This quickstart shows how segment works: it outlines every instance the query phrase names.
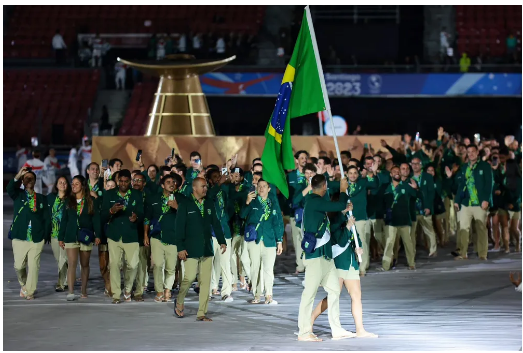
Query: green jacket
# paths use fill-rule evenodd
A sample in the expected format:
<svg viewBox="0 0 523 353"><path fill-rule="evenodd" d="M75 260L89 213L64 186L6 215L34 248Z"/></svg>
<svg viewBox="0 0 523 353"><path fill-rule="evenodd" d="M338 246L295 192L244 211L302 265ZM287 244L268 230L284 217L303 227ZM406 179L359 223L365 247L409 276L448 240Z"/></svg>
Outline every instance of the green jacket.
<svg viewBox="0 0 523 353"><path fill-rule="evenodd" d="M374 190L378 189L379 185L378 177L371 177L367 176L366 178L359 177L356 181L354 191L350 193L351 187L350 183L348 188L349 194L349 199L353 204L353 215L357 221L366 220L368 219L367 214L367 202L368 190Z"/></svg>
<svg viewBox="0 0 523 353"><path fill-rule="evenodd" d="M230 228L229 230L229 220L228 203L229 205L228 196L228 188L225 183L224 185L216 185L208 189L207 193L206 200L213 201L217 215L220 221L223 232L226 239L232 239Z"/></svg>
<svg viewBox="0 0 523 353"><path fill-rule="evenodd" d="M443 191L442 182L440 178L436 178L434 181L434 188L435 192L434 203L434 213L435 215L439 215L445 213L445 209Z"/></svg>
<svg viewBox="0 0 523 353"><path fill-rule="evenodd" d="M356 270L359 270L359 266L355 250L356 248L352 231L346 229L347 220L346 216L341 212L337 212L331 220L331 237L332 245L338 245L341 247L345 247L349 241L350 243L348 248L334 259L335 265L337 269L348 270L352 267ZM357 234L356 238L360 247L363 247L359 236Z"/></svg>
<svg viewBox="0 0 523 353"><path fill-rule="evenodd" d="M434 200L435 196L434 181L433 176L425 172L421 172L419 180L414 175L410 176L418 183L419 188L418 188L421 193L420 204L418 206L418 212L421 214L425 214L423 209L429 209L432 216L434 213ZM421 211L419 208L421 206Z"/></svg>
<svg viewBox="0 0 523 353"><path fill-rule="evenodd" d="M103 224L108 223L106 235L110 239L117 242L121 239L123 243L131 243L135 242L139 243L138 227L140 222L143 222L144 218L143 193L137 190L130 189L130 193L126 208L113 215L110 214L111 207L117 202L122 200L118 188L116 188L106 192L103 198L103 202L101 210L101 219ZM131 222L128 218L132 216L133 211L136 215L138 219L134 222Z"/></svg>
<svg viewBox="0 0 523 353"><path fill-rule="evenodd" d="M164 199L163 194L157 194L147 197L145 209L145 216L150 226L154 220L156 221L160 220L161 234L154 234L153 237L166 244L172 245L176 245L175 238L175 226L177 210L169 207L166 213L163 212L163 205L167 205L168 197ZM178 193L174 194L178 205L186 200L185 195Z"/></svg>
<svg viewBox="0 0 523 353"><path fill-rule="evenodd" d="M276 242L282 242L284 229L281 211L278 203L268 197L270 204L270 213L268 219L262 218L264 214L264 208L258 196L248 205L244 204L240 214L240 216L246 220L245 225L253 225L257 226L257 233L256 244L260 244L261 239L266 247L276 247Z"/></svg>
<svg viewBox="0 0 523 353"><path fill-rule="evenodd" d="M298 179L298 169L292 171L287 174L287 181L289 189L289 196L288 200L290 201L294 200L294 196L297 191L298 190L303 189L303 185L307 185L307 181L304 176L300 176ZM293 204L291 215L291 217L294 217L294 212L295 208Z"/></svg>
<svg viewBox="0 0 523 353"><path fill-rule="evenodd" d="M389 185L391 181L390 173L385 170L379 170L377 173L377 178L379 182L379 185L377 189L371 189L367 196L367 215L369 219L383 219L383 215L385 214L384 204L383 200L385 191Z"/></svg>
<svg viewBox="0 0 523 353"><path fill-rule="evenodd" d="M407 148L406 155L407 161L410 162L411 162L413 158L418 158L421 160L422 164L424 167L430 163L431 161L430 157L428 156L421 150L416 151L413 155L412 152L410 148Z"/></svg>
<svg viewBox="0 0 523 353"><path fill-rule="evenodd" d="M407 156L400 153L396 150L390 146L387 145L386 147L389 152L391 153L393 162L395 165L399 165L402 163L407 163Z"/></svg>
<svg viewBox="0 0 523 353"><path fill-rule="evenodd" d="M26 203L26 192L20 188L21 184L20 180L15 182L12 178L7 185L7 193L14 202L14 216L11 228L11 239L28 240L28 228L31 223L31 238L34 243L40 243L43 239L50 240L51 226L51 219L49 216L48 203L46 197L40 194L36 193L35 212L31 210L28 203Z"/></svg>
<svg viewBox="0 0 523 353"><path fill-rule="evenodd" d="M190 196L186 201L179 204L175 225L175 236L178 252L186 250L189 258L209 257L214 255L212 236L212 230L213 228L218 242L221 245L226 243L220 222L217 216L214 204L211 200L204 199L204 211L202 215L192 196Z"/></svg>
<svg viewBox="0 0 523 353"><path fill-rule="evenodd" d="M192 182L189 183L186 179L180 188L179 187L179 192L183 194L187 199L188 196L189 198L192 193Z"/></svg>
<svg viewBox="0 0 523 353"><path fill-rule="evenodd" d="M68 200L67 201L65 210L64 210L61 222L58 240L67 243L75 243L78 238L78 234L81 228L85 228L94 232L96 238L100 238L101 234L101 229L100 212L94 199L93 200L93 213L89 214L88 206L86 201L84 202L84 206L79 217L78 218L76 205L73 209L67 206Z"/></svg>
<svg viewBox="0 0 523 353"><path fill-rule="evenodd" d="M239 191L236 191L236 188L234 186L229 188L229 195L228 197L233 210L232 214L230 218L230 228L233 236L240 236L244 234L245 222L244 218L241 215L241 211L246 202L247 197L249 189L244 184L240 184Z"/></svg>
<svg viewBox="0 0 523 353"><path fill-rule="evenodd" d="M386 190L384 196L384 200L386 213L385 220L385 224L397 227L404 226L411 226L411 216L409 209L412 198L416 197L416 191L407 183L402 181L395 187L396 195L396 202L394 202L394 190L393 192L394 185L392 182Z"/></svg>
<svg viewBox="0 0 523 353"><path fill-rule="evenodd" d="M492 204L492 199L493 179L492 170L490 164L484 161L478 160L477 165L472 173L474 178L474 183L477 193L480 207L483 201L489 202L490 207ZM460 205L469 206L470 196L466 186L466 171L469 164L464 164L460 170L462 176L457 188L457 193L454 202Z"/></svg>
<svg viewBox="0 0 523 353"><path fill-rule="evenodd" d="M293 215L296 219L295 214L296 210L301 209L303 209L305 204L305 198L302 193L304 189L308 186L308 182L304 183L306 184L297 184L299 185L295 191L292 204ZM330 201L329 191L328 188L326 193L325 193L323 197L326 201ZM296 225L297 227L301 227L301 221L296 221ZM313 192L309 192L310 195Z"/></svg>
<svg viewBox="0 0 523 353"><path fill-rule="evenodd" d="M304 220L303 232L311 232L316 234L316 238L320 239L329 225L328 217L327 217L326 212L341 212L347 207L348 197L347 193L341 193L340 196L339 201L336 202L328 201L314 193L306 196L303 220ZM327 260L332 259L332 244L330 239L326 244L318 248L311 254L305 252L305 259L311 259L324 256Z"/></svg>

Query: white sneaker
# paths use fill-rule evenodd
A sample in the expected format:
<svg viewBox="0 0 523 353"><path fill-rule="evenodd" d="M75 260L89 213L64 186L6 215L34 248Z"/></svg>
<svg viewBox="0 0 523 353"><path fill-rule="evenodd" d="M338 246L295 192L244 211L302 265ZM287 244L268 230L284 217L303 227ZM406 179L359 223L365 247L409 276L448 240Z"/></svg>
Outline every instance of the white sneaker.
<svg viewBox="0 0 523 353"><path fill-rule="evenodd" d="M272 302L267 303L267 305L276 305L279 303L275 300L270 301Z"/></svg>
<svg viewBox="0 0 523 353"><path fill-rule="evenodd" d="M223 297L222 296L222 301L227 302L231 302L233 301L233 297L231 296L227 296L227 295Z"/></svg>

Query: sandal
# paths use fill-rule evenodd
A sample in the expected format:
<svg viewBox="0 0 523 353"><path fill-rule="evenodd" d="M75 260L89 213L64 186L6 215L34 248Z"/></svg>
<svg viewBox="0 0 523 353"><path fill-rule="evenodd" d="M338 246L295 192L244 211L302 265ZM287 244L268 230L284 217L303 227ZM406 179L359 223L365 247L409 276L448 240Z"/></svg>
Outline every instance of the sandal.
<svg viewBox="0 0 523 353"><path fill-rule="evenodd" d="M87 299L88 298L87 294L81 294L80 298L83 299Z"/></svg>
<svg viewBox="0 0 523 353"><path fill-rule="evenodd" d="M144 300L143 296L141 295L135 295L134 297L134 301L141 302L145 301Z"/></svg>
<svg viewBox="0 0 523 353"><path fill-rule="evenodd" d="M170 290L169 290L165 292L163 296L162 302L169 302L171 298L171 294ZM168 294L165 294L166 293Z"/></svg>
<svg viewBox="0 0 523 353"><path fill-rule="evenodd" d="M124 301L127 302L131 302L131 294L126 294L124 291Z"/></svg>
<svg viewBox="0 0 523 353"><path fill-rule="evenodd" d="M59 285L56 285L55 288L55 292L64 292L65 289L63 289L65 288Z"/></svg>
<svg viewBox="0 0 523 353"><path fill-rule="evenodd" d="M154 301L159 303L163 301L163 294L161 294L157 293L155 297Z"/></svg>
<svg viewBox="0 0 523 353"><path fill-rule="evenodd" d="M232 291L238 291L238 288L236 284L232 286Z"/></svg>
<svg viewBox="0 0 523 353"><path fill-rule="evenodd" d="M20 297L22 298L26 298L27 296L27 291L22 288L21 287L20 293Z"/></svg>
<svg viewBox="0 0 523 353"><path fill-rule="evenodd" d="M215 289L213 289L212 294L213 295L219 296L221 294L219 290Z"/></svg>
<svg viewBox="0 0 523 353"><path fill-rule="evenodd" d="M112 302L112 304L120 304L121 302L121 300L119 299L113 299Z"/></svg>
<svg viewBox="0 0 523 353"><path fill-rule="evenodd" d="M196 321L199 321L212 322L213 320L205 316L200 316L202 317L198 317L197 316Z"/></svg>
<svg viewBox="0 0 523 353"><path fill-rule="evenodd" d="M250 304L258 304L260 303L260 299L258 298L253 298L255 299L251 300Z"/></svg>
<svg viewBox="0 0 523 353"><path fill-rule="evenodd" d="M310 334L304 336L300 336L298 337L298 341L309 342L319 342L323 341L323 340L312 333L308 333Z"/></svg>
<svg viewBox="0 0 523 353"><path fill-rule="evenodd" d="M177 306L177 302L175 298L174 302L175 306L174 304L174 314L179 318L184 318L184 312L183 308L181 311Z"/></svg>
<svg viewBox="0 0 523 353"><path fill-rule="evenodd" d="M110 293L106 288L104 291L104 295L108 297L112 297L112 293Z"/></svg>
<svg viewBox="0 0 523 353"><path fill-rule="evenodd" d="M248 286L247 283L243 282L243 284L241 281L240 285L240 289L244 290L247 289Z"/></svg>
<svg viewBox="0 0 523 353"><path fill-rule="evenodd" d="M34 300L34 295L28 295L30 296L26 296L25 299L28 300Z"/></svg>

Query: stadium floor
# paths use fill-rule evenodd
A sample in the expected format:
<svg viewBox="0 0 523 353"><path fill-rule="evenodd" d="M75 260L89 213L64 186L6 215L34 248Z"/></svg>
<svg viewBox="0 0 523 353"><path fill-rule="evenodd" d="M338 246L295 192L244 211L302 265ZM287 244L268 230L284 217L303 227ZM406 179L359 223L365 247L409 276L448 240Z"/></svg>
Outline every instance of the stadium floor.
<svg viewBox="0 0 523 353"><path fill-rule="evenodd" d="M294 333L297 329L297 318L303 278L287 274L293 270L293 255L284 256L277 260L274 294L280 305L272 306L249 304L250 295L244 291L233 292L234 302L226 304L216 298L210 303L208 315L215 320L211 323L195 322L198 296L191 290L186 301L186 317L180 320L173 316L173 303L154 303L154 294L145 294L146 302L111 305L110 299L103 296L103 285L98 266L97 254L93 252L91 258L91 278L86 301L65 302L65 293L55 293L54 286L57 278L55 264L50 246L45 246L41 259L41 266L37 293L34 301L28 302L18 297L20 288L14 271L11 244L6 236L13 214L12 203L4 194L3 304L4 350L209 350L217 351L240 350L250 351L285 350L519 350L522 342L522 294L515 292L508 278L509 271L521 271L521 254L490 253L488 263L472 260L458 263L440 249L438 259L429 261L420 250L417 272L410 271L403 265L387 273L371 272L362 280L364 323L367 330L381 335L379 339L351 339L332 342L326 313L316 321L315 332L326 341L317 343L298 342ZM341 324L348 330L355 331L350 309L350 299L345 290L340 298ZM325 295L321 288L316 298L316 303ZM371 263L371 270L378 265Z"/></svg>

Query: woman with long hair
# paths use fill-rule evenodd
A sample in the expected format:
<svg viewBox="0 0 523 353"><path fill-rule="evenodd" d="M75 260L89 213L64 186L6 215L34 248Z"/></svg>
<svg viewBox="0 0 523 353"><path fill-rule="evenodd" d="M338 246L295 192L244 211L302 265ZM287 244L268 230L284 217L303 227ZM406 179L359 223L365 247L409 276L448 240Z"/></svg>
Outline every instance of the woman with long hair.
<svg viewBox="0 0 523 353"><path fill-rule="evenodd" d="M89 276L89 261L94 241L97 246L100 242L101 229L100 212L96 206L90 194L86 180L82 175L78 175L73 178L71 185L72 193L66 202L66 206L63 214L59 234L59 244L62 249L66 249L68 261L68 291L67 300L71 301L75 300L74 289L74 284L78 259L80 256L81 274L81 298L87 298L87 283Z"/></svg>
<svg viewBox="0 0 523 353"><path fill-rule="evenodd" d="M328 215L330 221L331 239L333 246L333 254L335 265L337 270L341 289L345 286L351 298L351 304L352 314L355 322L357 338L374 338L379 337L375 334L365 331L363 324L362 315L361 290L358 261L356 255L363 253L362 244L358 236L352 233L352 229L355 224L355 220L353 216L347 220L346 212L329 212ZM327 296L317 306L313 311L311 320L313 325L316 318L328 308ZM331 201L339 201L339 192L332 195ZM358 241L359 246L357 249L354 241Z"/></svg>
<svg viewBox="0 0 523 353"><path fill-rule="evenodd" d="M67 284L67 255L65 250L60 247L58 237L63 214L66 203L71 193L71 187L65 176L60 176L55 182L51 193L47 195L47 199L48 207L52 224L51 233L51 245L54 256L58 266L58 282L55 287L56 292L63 292Z"/></svg>

